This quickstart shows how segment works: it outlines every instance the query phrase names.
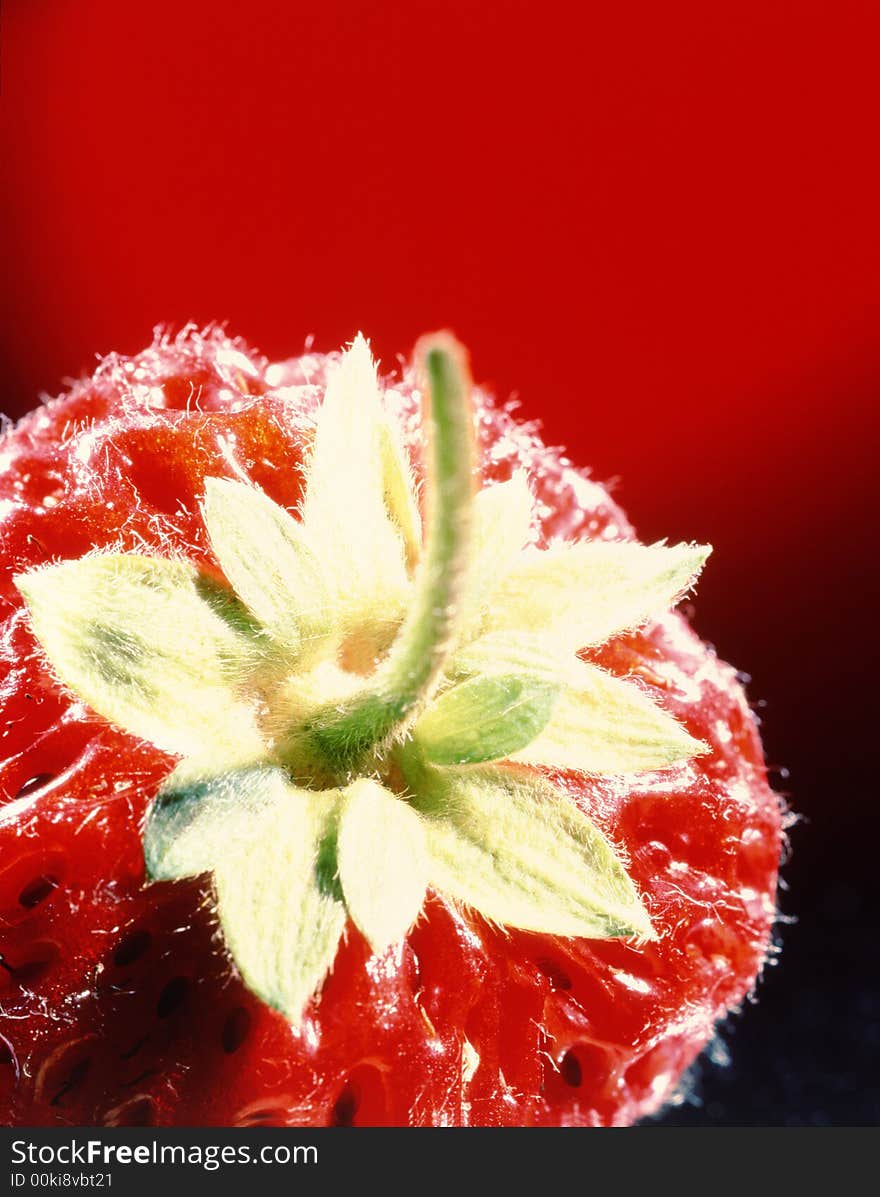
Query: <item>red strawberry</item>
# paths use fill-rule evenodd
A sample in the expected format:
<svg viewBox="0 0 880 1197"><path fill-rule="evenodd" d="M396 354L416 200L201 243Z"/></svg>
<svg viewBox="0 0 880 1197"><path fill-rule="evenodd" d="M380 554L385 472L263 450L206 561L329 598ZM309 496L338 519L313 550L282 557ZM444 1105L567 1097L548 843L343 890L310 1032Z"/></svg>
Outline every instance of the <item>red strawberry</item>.
<svg viewBox="0 0 880 1197"><path fill-rule="evenodd" d="M6 719L0 775L0 943L3 1010L0 1109L7 1124L627 1125L667 1100L718 1020L751 989L769 945L781 835L780 806L767 784L756 727L735 677L670 608L706 556L692 546L640 548L612 499L477 390L475 398L480 495L471 500L465 376L454 345L436 338L422 351L433 407L426 426L411 372L379 399L366 346L269 367L237 341L189 330L131 359L108 357L90 380L28 417L2 440L2 689ZM408 462L428 493L425 545Z"/></svg>

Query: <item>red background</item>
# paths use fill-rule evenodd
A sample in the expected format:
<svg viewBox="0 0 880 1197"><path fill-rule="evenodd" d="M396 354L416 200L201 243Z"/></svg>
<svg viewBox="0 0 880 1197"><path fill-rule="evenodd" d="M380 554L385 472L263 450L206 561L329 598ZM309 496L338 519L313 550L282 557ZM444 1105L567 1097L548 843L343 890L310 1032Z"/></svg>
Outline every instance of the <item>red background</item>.
<svg viewBox="0 0 880 1197"><path fill-rule="evenodd" d="M858 1062L865 1034L880 1042L880 1013L864 979L862 927L873 937L876 899L859 878L874 858L868 827L876 802L866 682L878 592L873 552L880 334L878 11L873 1L578 4L534 0L292 3L286 0L6 0L2 7L3 258L6 278L0 325L4 411L18 415L109 350L138 351L156 323L221 320L271 356L295 354L310 333L319 349L336 348L362 327L389 367L423 330L450 324L471 347L476 376L509 395L600 479L621 478L616 491L644 536L712 540L717 550L698 595L697 624L722 653L753 674L771 763L790 766L793 803L810 821L797 832L786 907L801 918L758 1011L748 1013L733 1042L738 1068L706 1080L707 1105L690 1120L837 1121L868 1116Z"/></svg>

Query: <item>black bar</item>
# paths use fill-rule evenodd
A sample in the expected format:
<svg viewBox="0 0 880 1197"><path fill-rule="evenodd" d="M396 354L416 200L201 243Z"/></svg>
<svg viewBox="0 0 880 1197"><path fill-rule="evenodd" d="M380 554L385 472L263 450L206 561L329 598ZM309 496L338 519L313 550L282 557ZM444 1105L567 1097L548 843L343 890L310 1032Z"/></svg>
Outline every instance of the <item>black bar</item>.
<svg viewBox="0 0 880 1197"><path fill-rule="evenodd" d="M732 1193L744 1197L767 1190L777 1177L784 1192L803 1179L813 1188L824 1183L858 1193L861 1187L859 1157L868 1165L876 1157L877 1139L871 1128L644 1128L636 1140L589 1129L376 1129L100 1129L94 1128L0 1129L0 1188L27 1197L37 1192L102 1191L105 1197L169 1197L235 1191L262 1196L328 1191L327 1184L348 1183L348 1197L405 1190L409 1194L434 1193L441 1182L502 1197L505 1184L518 1194L535 1187L535 1197L564 1197L601 1189L611 1197L634 1193L647 1196L674 1186L676 1193Z"/></svg>

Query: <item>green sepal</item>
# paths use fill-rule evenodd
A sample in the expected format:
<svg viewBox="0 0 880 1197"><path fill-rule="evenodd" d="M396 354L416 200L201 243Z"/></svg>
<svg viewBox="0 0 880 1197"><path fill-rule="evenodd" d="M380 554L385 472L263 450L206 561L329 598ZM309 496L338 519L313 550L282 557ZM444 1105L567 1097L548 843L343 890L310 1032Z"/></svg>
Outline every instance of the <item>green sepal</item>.
<svg viewBox="0 0 880 1197"><path fill-rule="evenodd" d="M560 693L560 685L548 679L512 672L505 674L476 676L451 687L437 698L414 726L413 735L416 744L426 759L436 764L447 765L485 762L507 757L530 743L548 722Z"/></svg>
<svg viewBox="0 0 880 1197"><path fill-rule="evenodd" d="M120 727L168 752L238 764L260 758L266 751L257 723L255 693L261 671L267 667L266 647L249 617L232 594L188 563L131 554L103 554L56 564L16 577L16 584L27 601L35 634L61 680L98 713Z"/></svg>
<svg viewBox="0 0 880 1197"><path fill-rule="evenodd" d="M667 767L708 751L706 745L693 737L636 684L609 674L603 670L544 643L539 634L492 633L473 642L455 655L448 668L453 677L472 674L487 679L516 671L537 681L555 679L560 692L550 717L531 740L510 753L511 759L527 764L604 775L620 775Z"/></svg>
<svg viewBox="0 0 880 1197"><path fill-rule="evenodd" d="M569 797L543 778L512 766L442 769L418 767L416 804L426 818L431 865L430 880L436 889L473 908L493 923L554 935L600 938L633 936L653 938L651 922L635 888L609 842Z"/></svg>
<svg viewBox="0 0 880 1197"><path fill-rule="evenodd" d="M424 824L416 812L402 800L371 779L361 778L346 788L342 798L337 845L339 878L348 912L375 952L379 953L403 938L418 915L424 901L428 875L428 859Z"/></svg>

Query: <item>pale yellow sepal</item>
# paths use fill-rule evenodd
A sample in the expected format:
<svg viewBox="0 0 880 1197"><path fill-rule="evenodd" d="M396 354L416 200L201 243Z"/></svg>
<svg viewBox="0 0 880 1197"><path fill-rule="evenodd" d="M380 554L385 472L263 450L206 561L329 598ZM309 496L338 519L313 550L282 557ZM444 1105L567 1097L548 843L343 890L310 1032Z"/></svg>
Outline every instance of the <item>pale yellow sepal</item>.
<svg viewBox="0 0 880 1197"><path fill-rule="evenodd" d="M289 788L286 802L274 805L261 815L259 836L223 855L214 865L214 882L225 943L246 985L268 1004L282 1013L291 1023L298 1024L309 999L319 989L333 963L346 922L346 910L336 887L331 853L325 858L325 846L332 834L333 809L325 794Z"/></svg>
<svg viewBox="0 0 880 1197"><path fill-rule="evenodd" d="M711 549L700 545L644 546L634 542L593 541L554 545L544 551L526 548L494 592L481 632L534 630L548 642L573 652L589 646L600 645L616 634L632 629L665 612L679 600L695 580Z"/></svg>
<svg viewBox="0 0 880 1197"><path fill-rule="evenodd" d="M338 834L338 869L345 903L354 922L377 954L402 939L417 917L424 901L428 875L428 861L424 823L413 808L372 779L360 778L343 791Z"/></svg>
<svg viewBox="0 0 880 1197"><path fill-rule="evenodd" d="M471 676L486 679L511 675L558 686L558 697L547 720L530 741L506 754L511 760L533 765L604 775L621 775L665 767L707 752L707 748L653 701L636 683L619 679L569 653L558 651L539 634L491 633L469 644L454 656L448 669L452 676Z"/></svg>
<svg viewBox="0 0 880 1197"><path fill-rule="evenodd" d="M225 854L250 850L263 833L263 818L266 812L289 801L290 787L282 769L263 765L217 773L209 764L185 759L166 779L148 811L143 836L145 862L148 877L155 881L180 879L210 873Z"/></svg>
<svg viewBox="0 0 880 1197"><path fill-rule="evenodd" d="M475 676L497 676L517 673L561 684L570 684L577 676L578 658L572 653L561 650L553 641L549 641L536 632L511 630L487 633L460 648L451 658L447 666L447 675L452 678Z"/></svg>
<svg viewBox="0 0 880 1197"><path fill-rule="evenodd" d="M472 907L494 923L543 933L576 937L653 936L650 920L633 884L607 840L566 795L561 794L544 778L505 766L488 768L428 769L420 780L418 802L427 815L432 884L440 891Z"/></svg>
<svg viewBox="0 0 880 1197"><path fill-rule="evenodd" d="M35 633L59 678L93 709L113 723L171 753L219 760L229 765L260 759L267 751L258 728L250 686L260 667L261 644L234 598L187 563L128 554L106 554L64 562L18 576L16 583L27 603Z"/></svg>
<svg viewBox="0 0 880 1197"><path fill-rule="evenodd" d="M655 704L637 685L621 680L594 666L574 659L565 685L546 725L526 746L511 754L510 759L527 764L602 775L622 775L663 768L689 759L708 751L706 745L693 737L675 720Z"/></svg>
<svg viewBox="0 0 880 1197"><path fill-rule="evenodd" d="M482 621L484 610L501 581L514 565L529 536L533 502L526 473L518 470L510 480L485 487L475 495L473 503L473 539L462 604L460 639L465 640L478 629Z"/></svg>
<svg viewBox="0 0 880 1197"><path fill-rule="evenodd" d="M384 411L379 434L382 459L382 475L386 507L403 540L407 567L411 573L417 565L422 545L421 521L412 471L396 427Z"/></svg>
<svg viewBox="0 0 880 1197"><path fill-rule="evenodd" d="M232 587L275 642L291 653L304 647L307 652L334 632L335 619L319 559L306 547L300 526L289 513L256 488L232 479L206 478L202 513L215 555Z"/></svg>
<svg viewBox="0 0 880 1197"><path fill-rule="evenodd" d="M347 918L335 873L334 840L339 796L337 791L304 791L290 784L279 768L261 767L212 774L203 763L184 761L167 780L148 813L144 835L145 859L150 880L173 880L211 872L226 946L249 989L295 1024L299 1022L304 1008L331 968Z"/></svg>
<svg viewBox="0 0 880 1197"><path fill-rule="evenodd" d="M391 518L386 499L389 488L386 473L389 457L386 423L375 367L366 341L359 335L329 378L323 402L318 412L314 446L306 467L306 489L301 509L303 539L320 561L344 631L357 629L363 639L386 628L388 641L402 618L410 586L402 531ZM389 485L396 495L404 483L398 478Z"/></svg>

